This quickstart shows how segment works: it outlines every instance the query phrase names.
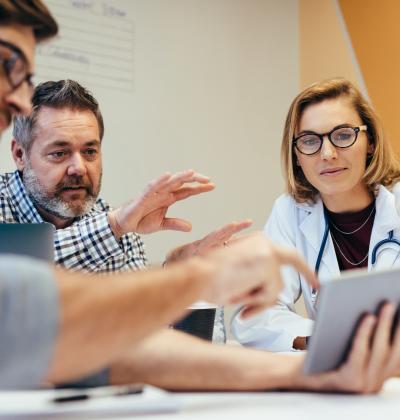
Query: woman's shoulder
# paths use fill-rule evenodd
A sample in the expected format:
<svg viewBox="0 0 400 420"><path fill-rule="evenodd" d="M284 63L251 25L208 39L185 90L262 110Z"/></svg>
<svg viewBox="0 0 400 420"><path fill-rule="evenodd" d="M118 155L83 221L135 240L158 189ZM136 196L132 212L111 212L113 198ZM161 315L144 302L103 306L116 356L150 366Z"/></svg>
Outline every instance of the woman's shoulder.
<svg viewBox="0 0 400 420"><path fill-rule="evenodd" d="M288 209L292 208L296 206L296 202L292 195L291 195L287 193L282 193L274 202L274 203L273 207L279 209Z"/></svg>
<svg viewBox="0 0 400 420"><path fill-rule="evenodd" d="M311 213L310 204L297 202L290 194L284 193L275 200L273 208L264 228L264 233L276 242L282 245L294 245L296 242L297 231L304 218Z"/></svg>
<svg viewBox="0 0 400 420"><path fill-rule="evenodd" d="M284 193L277 198L274 203L273 208L273 212L277 211L278 212L298 212L302 213L303 212L310 213L315 206L317 202L300 202L296 201L294 197L288 193ZM317 203L319 199L318 197Z"/></svg>

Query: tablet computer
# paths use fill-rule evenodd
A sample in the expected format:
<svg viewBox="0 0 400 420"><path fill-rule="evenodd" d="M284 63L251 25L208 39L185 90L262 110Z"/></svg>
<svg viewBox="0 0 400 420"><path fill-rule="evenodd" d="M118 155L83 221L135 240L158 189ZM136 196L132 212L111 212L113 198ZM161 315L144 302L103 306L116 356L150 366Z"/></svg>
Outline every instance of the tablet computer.
<svg viewBox="0 0 400 420"><path fill-rule="evenodd" d="M34 224L12 224L0 223L0 254L15 254L27 256L43 260L50 262L54 262L54 226L48 223Z"/></svg>
<svg viewBox="0 0 400 420"><path fill-rule="evenodd" d="M397 305L400 303L400 269L393 269L368 273L364 270L355 270L345 274L338 279L326 283L321 287L317 311L317 315L313 333L309 341L309 347L306 357L304 368L305 373L310 374L328 371L339 367L346 358L349 351L354 334L364 314L368 312L377 314L383 301L390 301Z"/></svg>

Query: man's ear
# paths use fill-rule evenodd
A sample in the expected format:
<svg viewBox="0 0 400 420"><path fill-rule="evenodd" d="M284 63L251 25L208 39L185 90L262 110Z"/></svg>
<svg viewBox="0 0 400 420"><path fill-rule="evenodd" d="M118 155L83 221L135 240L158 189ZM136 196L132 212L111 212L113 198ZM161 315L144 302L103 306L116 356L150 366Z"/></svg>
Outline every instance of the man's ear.
<svg viewBox="0 0 400 420"><path fill-rule="evenodd" d="M24 149L19 145L17 141L13 137L11 144L11 149L13 158L19 171L23 171L25 167L26 157L26 153Z"/></svg>

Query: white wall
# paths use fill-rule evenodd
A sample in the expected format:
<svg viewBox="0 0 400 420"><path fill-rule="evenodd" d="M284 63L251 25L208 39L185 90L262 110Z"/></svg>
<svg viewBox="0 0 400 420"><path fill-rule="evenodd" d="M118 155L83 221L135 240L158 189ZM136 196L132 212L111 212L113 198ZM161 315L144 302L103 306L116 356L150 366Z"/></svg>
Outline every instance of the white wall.
<svg viewBox="0 0 400 420"><path fill-rule="evenodd" d="M198 238L228 221L251 217L256 228L262 228L275 197L282 192L283 186L280 170L279 147L284 118L290 102L298 90L299 72L298 29L298 0L117 0L106 2L123 9L134 23L133 44L133 89L125 91L102 88L85 80L85 84L89 87L100 102L105 120L103 197L116 205L136 195L148 181L164 172L193 168L212 177L218 188L213 192L177 205L170 211L170 215L185 217L193 221L193 232L189 234L161 232L145 238L150 259L154 262L162 261L166 251L175 245ZM4 137L0 152L0 165L2 169L13 169L9 154L9 136ZM54 72L54 78L74 78L79 81L79 74L66 71L65 75ZM42 57L38 62L38 74L46 67L46 59ZM58 11L60 0L48 0L50 7ZM75 2L90 6L93 0Z"/></svg>

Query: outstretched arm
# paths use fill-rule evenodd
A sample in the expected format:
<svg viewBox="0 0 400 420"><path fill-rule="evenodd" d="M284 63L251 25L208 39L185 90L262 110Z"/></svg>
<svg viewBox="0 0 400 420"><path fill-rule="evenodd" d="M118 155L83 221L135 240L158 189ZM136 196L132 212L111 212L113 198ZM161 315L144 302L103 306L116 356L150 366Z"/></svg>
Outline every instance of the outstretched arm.
<svg viewBox="0 0 400 420"><path fill-rule="evenodd" d="M209 285L211 274L206 266L195 260L190 260L166 270L152 270L115 276L114 278L90 276L57 270L54 274L58 282L60 306L60 325L54 352L46 380L55 383L67 382L89 374L109 364L125 349L131 346L164 325L174 321L184 314L186 307L203 295L205 290Z"/></svg>
<svg viewBox="0 0 400 420"><path fill-rule="evenodd" d="M369 394L379 392L386 379L397 374L400 362L400 329L398 328L392 343L390 337L395 306L389 304L384 307L378 319L370 315L364 319L357 332L347 361L335 371L317 375L307 376L302 373L304 356L283 355L240 347L218 346L180 332L168 330L155 333L122 357L110 368L110 383L119 384L135 382L146 383L173 390L259 390L276 389L309 390L331 392L344 392Z"/></svg>
<svg viewBox="0 0 400 420"><path fill-rule="evenodd" d="M275 300L282 284L279 267L285 264L294 264L311 282L315 282L314 275L295 253L274 247L260 234L255 234L212 252L203 257L192 258L181 263L173 264L165 270L157 269L104 278L91 277L60 271L55 273L58 280L61 312L61 323L55 350L47 379L52 382L67 382L91 373L111 363L127 349L155 331L183 315L187 306L197 299L212 301L219 304L234 302L246 304L245 314L251 314L261 310Z"/></svg>
<svg viewBox="0 0 400 420"><path fill-rule="evenodd" d="M253 390L270 389L289 386L295 373L301 367L302 359L289 356L274 354L242 347L226 346L217 346L206 341L175 330L163 330L155 333L124 354L110 369L110 384L144 383L172 390Z"/></svg>

